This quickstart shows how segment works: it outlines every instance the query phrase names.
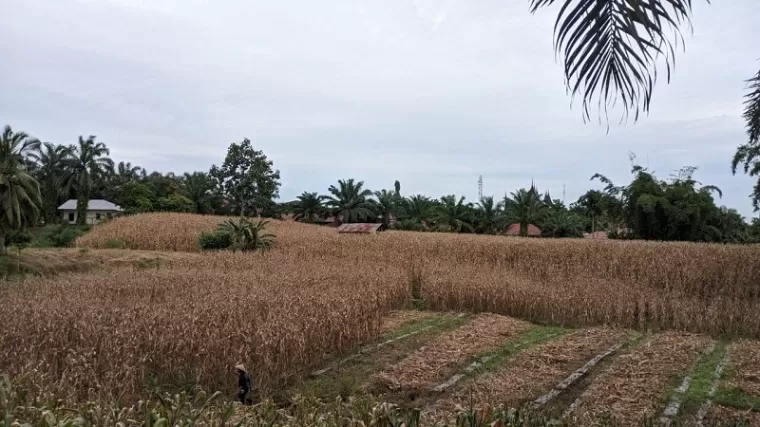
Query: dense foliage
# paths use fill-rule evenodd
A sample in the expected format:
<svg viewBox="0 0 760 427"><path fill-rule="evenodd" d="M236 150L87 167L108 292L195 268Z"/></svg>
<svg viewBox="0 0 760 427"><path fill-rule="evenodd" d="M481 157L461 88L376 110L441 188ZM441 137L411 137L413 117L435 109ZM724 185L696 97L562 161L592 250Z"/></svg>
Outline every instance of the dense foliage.
<svg viewBox="0 0 760 427"><path fill-rule="evenodd" d="M250 216L273 218L289 217L300 222L327 224L362 222L383 223L386 227L406 230L488 234L514 234L549 237L583 237L585 233L604 232L614 238L744 243L760 242L760 222L756 219L749 225L737 211L716 204L716 197L723 196L718 188L702 185L694 179L696 167L686 167L669 180L660 180L650 171L632 162L632 181L626 186L617 186L600 173L591 178L602 184L602 188L589 190L569 206L533 185L507 193L503 198L486 197L474 203L453 194L435 198L419 194L404 196L398 180L389 188L374 191L355 178L341 179L324 193L304 192L294 200L277 204L280 174L262 151L256 150L248 139L230 145L221 166L212 165L208 172L198 171L181 174L152 172L128 162L111 160L109 148L94 136L82 137L73 145L59 145L49 142L42 143L24 133L15 133L7 126L0 147L4 216L0 225L0 237L41 222L59 223L57 207L70 198L77 201L77 210L81 212L92 198L102 198L117 203L127 214L154 211ZM234 222L225 232L232 236L229 243L219 234L207 234L198 243L205 249L242 248L249 244L235 238ZM61 230L53 239L58 246L70 243L78 233ZM754 159L750 149L742 160ZM0 250L4 250L4 239L0 239Z"/></svg>

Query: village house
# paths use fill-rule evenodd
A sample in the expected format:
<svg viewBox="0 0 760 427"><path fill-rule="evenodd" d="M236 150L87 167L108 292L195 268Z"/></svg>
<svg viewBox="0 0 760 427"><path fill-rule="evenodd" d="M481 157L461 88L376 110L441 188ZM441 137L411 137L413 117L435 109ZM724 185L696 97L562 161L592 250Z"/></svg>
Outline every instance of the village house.
<svg viewBox="0 0 760 427"><path fill-rule="evenodd" d="M122 209L118 206L104 199L91 199L88 204L85 224L96 224L105 219L109 219L121 213ZM78 201L74 199L70 199L60 206L58 210L64 223L75 224L77 218L76 207Z"/></svg>

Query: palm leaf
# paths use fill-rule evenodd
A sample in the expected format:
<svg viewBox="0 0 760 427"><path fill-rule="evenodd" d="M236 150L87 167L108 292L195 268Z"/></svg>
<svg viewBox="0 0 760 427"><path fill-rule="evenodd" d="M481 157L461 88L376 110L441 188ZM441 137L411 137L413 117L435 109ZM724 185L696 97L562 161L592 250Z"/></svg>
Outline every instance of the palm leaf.
<svg viewBox="0 0 760 427"><path fill-rule="evenodd" d="M657 62L661 57L665 61L668 82L674 62L675 49L682 38L680 28L683 23L690 24L691 0L531 0L531 10L534 14L538 9L560 3L560 9L554 27L554 50L564 58L564 70L567 86L573 98L579 95L582 99L584 121L589 120L595 98L598 110L606 114L620 99L624 112L621 122L626 119L632 110L637 120L641 111L648 112L657 75Z"/></svg>

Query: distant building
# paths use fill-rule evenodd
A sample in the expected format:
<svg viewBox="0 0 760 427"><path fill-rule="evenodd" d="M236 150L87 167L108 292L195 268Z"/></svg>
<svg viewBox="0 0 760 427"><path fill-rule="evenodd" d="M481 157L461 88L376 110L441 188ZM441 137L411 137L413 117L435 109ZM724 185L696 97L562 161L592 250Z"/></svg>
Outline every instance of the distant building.
<svg viewBox="0 0 760 427"><path fill-rule="evenodd" d="M85 224L96 224L105 219L109 219L121 213L122 209L118 206L104 199L91 199L88 204ZM77 200L71 198L58 208L64 223L75 224L77 219L76 207L77 205Z"/></svg>
<svg viewBox="0 0 760 427"><path fill-rule="evenodd" d="M509 226L503 234L510 236L520 236L520 224L516 223ZM528 224L527 229L527 237L536 237L541 236L541 230L536 226L532 224Z"/></svg>
<svg viewBox="0 0 760 427"><path fill-rule="evenodd" d="M338 233L365 234L375 234L383 228L383 224L379 223L349 223L340 225L337 229Z"/></svg>
<svg viewBox="0 0 760 427"><path fill-rule="evenodd" d="M591 239L608 239L608 235L606 231L594 231L596 232L589 233L585 233L583 234L584 238Z"/></svg>

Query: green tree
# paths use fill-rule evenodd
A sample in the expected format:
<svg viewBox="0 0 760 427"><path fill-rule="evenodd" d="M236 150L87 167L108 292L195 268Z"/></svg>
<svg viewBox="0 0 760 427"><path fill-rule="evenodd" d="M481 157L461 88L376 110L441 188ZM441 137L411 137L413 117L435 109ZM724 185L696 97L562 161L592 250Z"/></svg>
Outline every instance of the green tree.
<svg viewBox="0 0 760 427"><path fill-rule="evenodd" d="M382 223L387 227L389 226L391 218L398 216L400 209L400 198L395 191L393 192L384 189L373 193L376 199L374 205L376 212L382 219Z"/></svg>
<svg viewBox="0 0 760 427"><path fill-rule="evenodd" d="M327 197L327 205L331 208L338 219L343 223L353 223L368 220L372 220L374 214L373 205L368 199L373 193L369 190L363 188L364 181L355 182L353 178L351 179L338 181L338 186L330 186L328 190L331 195Z"/></svg>
<svg viewBox="0 0 760 427"><path fill-rule="evenodd" d="M158 198L156 206L156 210L167 212L178 212L189 213L195 211L195 205L192 200L183 195L178 193L174 193L166 197Z"/></svg>
<svg viewBox="0 0 760 427"><path fill-rule="evenodd" d="M433 214L434 206L433 200L426 196L418 194L403 200L403 218L413 221L425 227L427 226Z"/></svg>
<svg viewBox="0 0 760 427"><path fill-rule="evenodd" d="M154 208L154 203L158 200L152 187L142 182L134 181L124 183L118 188L114 197L114 202L122 208L128 213L151 212Z"/></svg>
<svg viewBox="0 0 760 427"><path fill-rule="evenodd" d="M42 204L39 184L27 170L27 157L39 149L40 142L22 132L14 133L11 127L6 125L0 139L0 205L2 209L2 216L0 216L0 255L6 255L6 240L11 234L36 223L40 212L39 208Z"/></svg>
<svg viewBox="0 0 760 427"><path fill-rule="evenodd" d="M547 218L542 224L542 232L547 235L558 238L571 237L583 237L583 233L586 227L586 223L585 218L581 215L570 211L557 209L552 211Z"/></svg>
<svg viewBox="0 0 760 427"><path fill-rule="evenodd" d="M322 196L315 192L310 193L308 192L304 192L299 197L298 195L297 200L293 207L294 219L300 221L313 222L315 218L323 216L325 212L325 207L323 203L326 197Z"/></svg>
<svg viewBox="0 0 760 427"><path fill-rule="evenodd" d="M498 203L496 203L493 197L488 196L481 199L477 206L476 217L477 230L479 233L490 234L495 234L501 222L503 222L501 218L502 213Z"/></svg>
<svg viewBox="0 0 760 427"><path fill-rule="evenodd" d="M73 148L73 163L72 165L74 177L73 181L77 196L76 220L77 224L83 225L86 221L86 213L94 183L99 180L103 180L113 169L114 165L113 161L109 157L110 151L104 143L95 141L95 136L91 135L85 140L81 135L78 141L78 145Z"/></svg>
<svg viewBox="0 0 760 427"><path fill-rule="evenodd" d="M472 207L465 203L465 197L461 197L457 200L456 196L452 195L448 195L441 198L441 203L437 208L435 214L435 219L437 224L444 227L448 230L460 233L464 231L470 232L474 232L473 222Z"/></svg>
<svg viewBox="0 0 760 427"><path fill-rule="evenodd" d="M280 178L280 172L272 168L273 162L268 160L264 153L253 148L249 139L245 138L240 144L234 143L230 144L225 160L221 167L212 164L210 173L218 182L224 196L236 205L240 216L244 216L249 208L257 213L279 196Z"/></svg>
<svg viewBox="0 0 760 427"><path fill-rule="evenodd" d="M185 194L190 199L193 204L193 212L201 214L208 214L214 212L218 199L214 193L214 189L216 185L214 178L208 174L203 172L194 172L192 173L185 173L183 181Z"/></svg>
<svg viewBox="0 0 760 427"><path fill-rule="evenodd" d="M502 204L504 211L504 219L505 225L520 224L520 236L527 236L529 224L535 224L539 223L545 218L546 206L541 200L537 190L533 185L530 189L519 189L518 191L511 193L511 197L505 197Z"/></svg>
<svg viewBox="0 0 760 427"><path fill-rule="evenodd" d="M36 164L35 176L40 185L43 204L42 215L46 223L52 223L57 217L57 209L69 194L74 176L73 169L74 162L73 153L73 148L69 146L58 145L48 142L43 142L35 152L31 152L29 156Z"/></svg>

